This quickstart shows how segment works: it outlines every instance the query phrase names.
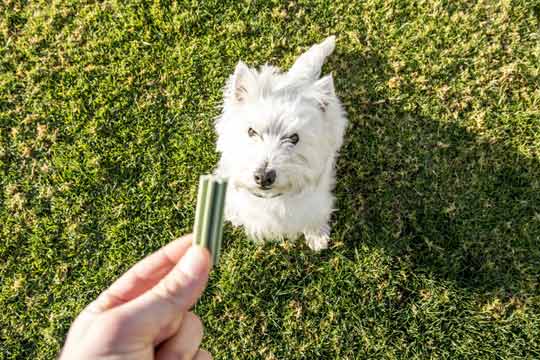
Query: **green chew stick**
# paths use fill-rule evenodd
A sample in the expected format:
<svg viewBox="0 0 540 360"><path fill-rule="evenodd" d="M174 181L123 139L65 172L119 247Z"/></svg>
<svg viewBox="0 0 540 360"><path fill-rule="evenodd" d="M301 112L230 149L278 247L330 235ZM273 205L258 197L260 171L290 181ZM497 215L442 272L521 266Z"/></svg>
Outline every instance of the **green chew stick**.
<svg viewBox="0 0 540 360"><path fill-rule="evenodd" d="M213 213L212 217L213 221L212 228L212 232L211 246L213 259L213 263L216 265L218 264L222 239L223 219L224 202L225 198L226 184L220 178L215 184L216 188L215 197L214 195L215 201L213 208Z"/></svg>
<svg viewBox="0 0 540 360"><path fill-rule="evenodd" d="M200 245L204 246L211 250L212 232L212 224L214 220L213 213L213 208L215 204L215 198L216 188L215 183L213 179L209 179L207 184L206 195L204 206L204 215L202 223L202 227L201 241Z"/></svg>
<svg viewBox="0 0 540 360"><path fill-rule="evenodd" d="M202 242L203 222L205 215L205 206L207 193L207 189L209 181L209 176L201 176L200 178L199 185L197 201L195 221L194 228L194 244L197 245L203 246Z"/></svg>
<svg viewBox="0 0 540 360"><path fill-rule="evenodd" d="M223 231L223 220L226 190L227 184L227 180L207 175L200 178L194 230L194 237L193 244L207 247L212 256L213 264L218 265Z"/></svg>

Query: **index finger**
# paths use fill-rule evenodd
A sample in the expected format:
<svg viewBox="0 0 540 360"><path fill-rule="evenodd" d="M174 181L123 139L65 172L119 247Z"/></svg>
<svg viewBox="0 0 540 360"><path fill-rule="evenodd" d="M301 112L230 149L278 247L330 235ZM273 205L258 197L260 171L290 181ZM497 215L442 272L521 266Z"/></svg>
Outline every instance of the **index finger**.
<svg viewBox="0 0 540 360"><path fill-rule="evenodd" d="M98 312L105 311L130 301L141 295L156 285L165 275L169 273L186 252L192 243L192 235L190 234L173 241L137 263L119 278L92 303L93 311Z"/></svg>

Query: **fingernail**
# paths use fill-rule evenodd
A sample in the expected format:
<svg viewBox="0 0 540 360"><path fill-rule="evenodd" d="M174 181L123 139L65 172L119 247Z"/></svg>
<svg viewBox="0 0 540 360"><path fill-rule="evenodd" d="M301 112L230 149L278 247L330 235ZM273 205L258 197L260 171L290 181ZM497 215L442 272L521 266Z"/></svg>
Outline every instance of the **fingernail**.
<svg viewBox="0 0 540 360"><path fill-rule="evenodd" d="M179 269L187 275L193 278L199 278L206 275L209 271L210 263L210 257L208 251L204 248L200 246L191 246L184 256L182 258L179 265Z"/></svg>

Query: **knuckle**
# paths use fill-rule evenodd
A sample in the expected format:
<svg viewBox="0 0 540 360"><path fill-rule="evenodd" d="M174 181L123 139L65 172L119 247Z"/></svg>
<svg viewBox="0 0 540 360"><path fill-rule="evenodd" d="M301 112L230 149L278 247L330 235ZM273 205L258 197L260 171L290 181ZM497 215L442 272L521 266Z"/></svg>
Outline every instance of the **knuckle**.
<svg viewBox="0 0 540 360"><path fill-rule="evenodd" d="M106 337L114 341L125 336L127 330L131 328L132 318L123 313L119 312L113 312L109 313L105 313L97 317L95 324L99 324L99 328L106 332Z"/></svg>
<svg viewBox="0 0 540 360"><path fill-rule="evenodd" d="M189 290L193 288L193 282L191 278L181 271L175 271L173 268L174 273L171 273L156 286L155 291L158 297L170 305L174 306L176 308L186 308L190 305L192 300L192 292Z"/></svg>
<svg viewBox="0 0 540 360"><path fill-rule="evenodd" d="M159 283L157 290L159 295L165 300L175 306L179 306L181 302L180 295L182 290L185 286L185 276L181 274L175 274L175 276L169 276Z"/></svg>
<svg viewBox="0 0 540 360"><path fill-rule="evenodd" d="M213 358L212 356L208 351L204 350L199 350L195 359L196 360L212 360Z"/></svg>
<svg viewBox="0 0 540 360"><path fill-rule="evenodd" d="M198 338L202 339L202 338L204 331L204 327L202 322L199 317L192 312L188 312L185 318L186 324L190 326L191 330L197 337Z"/></svg>

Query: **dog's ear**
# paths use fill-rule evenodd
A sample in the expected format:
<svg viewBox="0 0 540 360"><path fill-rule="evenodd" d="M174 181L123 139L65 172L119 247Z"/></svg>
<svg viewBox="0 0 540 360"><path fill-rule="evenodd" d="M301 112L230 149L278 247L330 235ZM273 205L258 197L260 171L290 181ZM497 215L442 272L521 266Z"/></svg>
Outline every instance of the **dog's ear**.
<svg viewBox="0 0 540 360"><path fill-rule="evenodd" d="M316 100L318 104L321 111L325 113L330 103L336 98L334 85L332 73L325 76L318 80L313 84L308 92L308 96Z"/></svg>
<svg viewBox="0 0 540 360"><path fill-rule="evenodd" d="M256 89L256 80L255 76L250 68L244 63L241 60L237 65L233 74L229 79L226 91L226 100L236 104L240 104L244 103L255 93Z"/></svg>
<svg viewBox="0 0 540 360"><path fill-rule="evenodd" d="M290 83L308 83L317 80L321 73L321 69L327 57L334 51L336 38L333 36L328 36L323 42L314 45L310 48L297 59L287 74Z"/></svg>

